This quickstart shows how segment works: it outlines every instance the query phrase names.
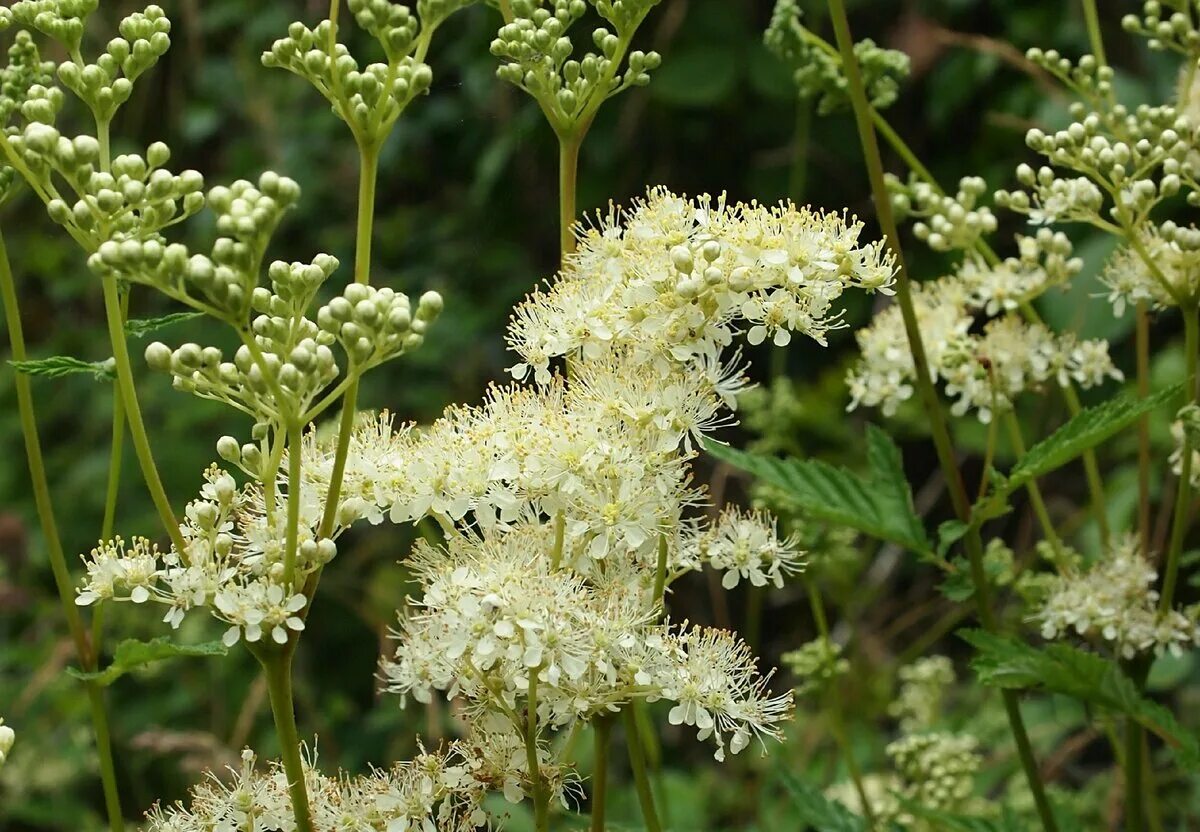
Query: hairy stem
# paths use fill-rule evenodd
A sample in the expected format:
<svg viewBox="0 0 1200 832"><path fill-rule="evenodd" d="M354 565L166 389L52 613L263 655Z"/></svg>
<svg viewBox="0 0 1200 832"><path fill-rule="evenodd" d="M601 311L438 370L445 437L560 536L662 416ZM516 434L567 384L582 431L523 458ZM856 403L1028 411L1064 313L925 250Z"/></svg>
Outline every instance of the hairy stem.
<svg viewBox="0 0 1200 832"><path fill-rule="evenodd" d="M647 769L645 751L642 743L640 729L633 709L628 707L622 710L628 754L634 779L635 787L641 809L646 832L662 832L662 827L658 817Z"/></svg>
<svg viewBox="0 0 1200 832"><path fill-rule="evenodd" d="M853 50L853 40L843 0L827 0L843 63L880 225L896 256L897 270L896 293L916 371L918 390L925 407L939 461L946 479L956 515L970 526L965 540L981 623L991 632L998 629L983 564L983 552L978 527L971 523L971 505L956 461L943 410L930 376L927 357L917 320L908 276L899 244L899 236L887 191L882 162L859 66ZM1043 828L1048 832L1056 832L1057 826L1042 783L1015 692L1006 690L1002 694L1010 726L1026 778L1032 793Z"/></svg>
<svg viewBox="0 0 1200 832"><path fill-rule="evenodd" d="M606 832L605 822L608 775L608 756L611 740L612 716L605 714L593 720L594 742L593 773L593 784L591 804L591 832Z"/></svg>
<svg viewBox="0 0 1200 832"><path fill-rule="evenodd" d="M295 717L292 684L292 653L290 648L276 648L272 646L262 646L254 651L263 667L267 683L270 703L290 795L297 832L314 832L299 737Z"/></svg>
<svg viewBox="0 0 1200 832"><path fill-rule="evenodd" d="M87 671L97 670L97 658L74 600L73 586L54 512L38 429L30 378L19 371L13 375L19 414L35 505L57 591L80 664ZM107 714L101 689L91 682L85 683L96 742L109 827L112 832L123 832L124 822L117 787ZM26 361L27 354L14 279L4 237L0 233L0 299L4 304L12 361Z"/></svg>
<svg viewBox="0 0 1200 832"><path fill-rule="evenodd" d="M187 548L164 488L155 462L137 398L121 313L121 306L116 281L112 278L104 278L102 282L109 336L115 359L119 393L122 399L131 436L147 488L167 533L180 556L184 556Z"/></svg>
<svg viewBox="0 0 1200 832"><path fill-rule="evenodd" d="M1159 606L1160 613L1170 610L1173 604L1184 540L1190 519L1191 489L1194 449L1186 432L1182 447L1181 469L1176 497L1169 545ZM1186 382L1189 402L1197 402L1197 366L1200 349L1200 306L1193 303L1183 309L1185 330Z"/></svg>

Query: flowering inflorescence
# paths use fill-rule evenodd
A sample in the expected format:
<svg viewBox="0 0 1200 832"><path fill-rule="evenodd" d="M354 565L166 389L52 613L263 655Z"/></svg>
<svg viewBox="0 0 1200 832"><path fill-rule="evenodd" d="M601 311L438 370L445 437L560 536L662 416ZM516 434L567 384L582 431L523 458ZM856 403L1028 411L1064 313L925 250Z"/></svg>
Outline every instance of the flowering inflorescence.
<svg viewBox="0 0 1200 832"><path fill-rule="evenodd" d="M468 832L486 825L486 816L480 805L497 759L490 753L495 743L458 743L434 752L421 751L413 760L357 777L328 776L315 769L315 759L304 760L304 773L311 800L313 826L319 830L356 830L360 832L426 832L433 830ZM208 832L215 829L243 832L296 829L286 773L277 762L261 771L253 752L245 750L240 769L230 769L228 782L213 775L192 790L190 805L157 806L148 814L149 832Z"/></svg>
<svg viewBox="0 0 1200 832"><path fill-rule="evenodd" d="M1049 580L1044 599L1032 618L1039 624L1043 638L1054 639L1073 633L1097 644L1107 646L1121 658L1131 659L1142 653L1160 654L1167 651L1179 656L1186 649L1200 643L1200 628L1196 610L1158 610L1158 593L1153 589L1159 574L1141 551L1137 540L1130 536L1116 542L1097 563L1085 569L1072 569Z"/></svg>
<svg viewBox="0 0 1200 832"><path fill-rule="evenodd" d="M847 674L850 669L850 662L843 657L843 646L822 636L782 655L781 661L796 678L795 692L797 696L823 693L828 691L838 678Z"/></svg>
<svg viewBox="0 0 1200 832"><path fill-rule="evenodd" d="M792 70L794 83L801 97L817 102L817 110L822 115L849 108L848 84L838 54L801 23L801 8L797 0L777 0L770 23L764 34L764 41L768 49ZM883 109L894 103L900 93L900 84L907 79L911 69L909 56L901 51L883 48L869 38L854 44L854 52L872 108Z"/></svg>
<svg viewBox="0 0 1200 832"><path fill-rule="evenodd" d="M954 250L969 251L975 248L984 236L995 232L998 222L990 208L980 203L980 199L987 191L986 181L979 177L965 177L960 180L957 193L952 196L941 192L937 187L913 175L908 183L902 182L896 177L889 175L887 182L893 207L898 219L917 218L912 228L915 236L936 251L946 252Z"/></svg>
<svg viewBox="0 0 1200 832"><path fill-rule="evenodd" d="M588 12L589 3L582 0L512 0L512 18L500 28L490 47L492 54L501 59L498 77L519 87L535 99L558 134L565 137L586 130L603 102L629 88L649 84L649 73L658 68L662 60L657 52L628 51L636 30L660 0L591 0L591 6L605 23L593 30L591 39L595 49L578 58L568 30Z"/></svg>
<svg viewBox="0 0 1200 832"><path fill-rule="evenodd" d="M931 377L944 384L947 394L957 399L951 411L958 416L974 410L985 423L996 413L1009 411L1018 395L1052 381L1063 386L1074 383L1086 389L1123 376L1109 358L1107 341L1078 339L1070 333L1056 334L1040 323L1027 321L1019 312L1048 288L1069 279L1080 267L1065 236L1042 229L1037 236L1019 238L1020 256L992 265L977 257L969 257L961 263L958 274L914 286L914 307L924 340ZM894 305L877 314L871 325L855 333L863 357L849 370L850 408L879 405L888 416L914 393L915 370L899 308ZM981 331L974 327L978 313L999 315L987 320Z"/></svg>

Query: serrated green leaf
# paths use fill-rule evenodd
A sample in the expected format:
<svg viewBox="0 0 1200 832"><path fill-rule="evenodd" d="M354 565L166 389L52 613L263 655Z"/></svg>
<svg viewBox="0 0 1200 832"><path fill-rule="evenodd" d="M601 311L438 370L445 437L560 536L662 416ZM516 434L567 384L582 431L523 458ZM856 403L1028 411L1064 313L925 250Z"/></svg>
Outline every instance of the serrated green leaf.
<svg viewBox="0 0 1200 832"><path fill-rule="evenodd" d="M1088 450L1095 447L1133 423L1142 415L1151 411L1180 395L1183 386L1177 385L1158 392L1143 399L1127 392L1096 407L1086 408L1063 425L1048 438L1031 447L1009 474L1005 488L1010 492L1064 465Z"/></svg>
<svg viewBox="0 0 1200 832"><path fill-rule="evenodd" d="M8 361L15 371L28 375L49 378L60 378L74 374L87 373L102 381L112 381L115 377L115 370L110 361L102 362L89 362L69 356L53 356L48 358L22 361Z"/></svg>
<svg viewBox="0 0 1200 832"><path fill-rule="evenodd" d="M102 686L108 686L124 675L135 669L160 661L181 656L222 656L227 654L228 648L220 641L189 645L182 645L171 641L169 637L160 637L148 642L132 639L124 640L117 645L112 663L101 671L85 672L69 669L71 675L82 680L95 682Z"/></svg>
<svg viewBox="0 0 1200 832"><path fill-rule="evenodd" d="M935 557L921 520L915 512L910 489L904 474L900 451L884 430L868 425L867 442L868 475L863 476L818 460L781 459L752 454L705 440L704 448L714 456L781 490L807 513L821 520L856 529L872 536L898 544L929 558Z"/></svg>
<svg viewBox="0 0 1200 832"><path fill-rule="evenodd" d="M792 805L795 810L795 817L800 829L809 828L818 832L866 832L867 826L865 819L853 813L843 805L826 797L820 790L803 782L793 772L781 771L780 778L791 798Z"/></svg>
<svg viewBox="0 0 1200 832"><path fill-rule="evenodd" d="M1049 644L1039 649L1012 638L976 630L968 630L959 634L979 652L971 663L981 682L989 686L1010 689L1038 689L1069 696L1089 704L1126 715L1163 739L1189 769L1200 768L1200 740L1181 725L1169 709L1145 697L1116 664L1098 655L1064 644Z"/></svg>
<svg viewBox="0 0 1200 832"><path fill-rule="evenodd" d="M155 331L183 322L203 317L203 312L178 312L159 317L143 319L130 319L125 324L125 332L128 337L141 338Z"/></svg>

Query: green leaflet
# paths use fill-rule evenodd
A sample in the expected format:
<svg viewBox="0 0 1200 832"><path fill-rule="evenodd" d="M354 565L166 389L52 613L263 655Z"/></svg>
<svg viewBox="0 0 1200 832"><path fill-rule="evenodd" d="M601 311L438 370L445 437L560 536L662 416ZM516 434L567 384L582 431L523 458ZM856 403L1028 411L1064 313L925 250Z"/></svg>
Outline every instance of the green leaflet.
<svg viewBox="0 0 1200 832"><path fill-rule="evenodd" d="M89 362L69 356L53 356L42 359L8 362L16 371L27 375L51 378L60 378L71 375L83 373L90 373L99 381L112 381L115 377L115 370L111 359L104 362Z"/></svg>
<svg viewBox="0 0 1200 832"><path fill-rule="evenodd" d="M853 528L877 538L896 543L925 557L934 558L933 548L914 509L911 492L904 473L899 449L883 430L869 424L867 435L868 474L863 476L818 460L782 459L755 455L706 440L703 447L712 455L782 490L805 511L818 519Z"/></svg>
<svg viewBox="0 0 1200 832"><path fill-rule="evenodd" d="M828 798L818 789L803 782L792 772L785 770L780 773L780 779L791 797L799 829L811 829L817 832L867 832L867 825L865 819L853 813L841 804Z"/></svg>
<svg viewBox="0 0 1200 832"><path fill-rule="evenodd" d="M174 643L169 637L160 637L148 642L131 639L124 640L117 645L112 663L102 670L91 672L82 672L72 668L67 670L71 675L82 680L95 682L101 686L108 686L127 673L137 668L170 658L181 656L219 656L227 654L228 648L221 642L210 642L193 645L182 645Z"/></svg>
<svg viewBox="0 0 1200 832"><path fill-rule="evenodd" d="M139 319L132 319L127 321L124 328L127 336L141 338L155 331L183 322L203 317L203 312L178 312L155 318Z"/></svg>
<svg viewBox="0 0 1200 832"><path fill-rule="evenodd" d="M979 651L971 663L981 682L990 686L1008 689L1040 689L1069 696L1090 704L1129 716L1145 728L1161 737L1174 751L1183 765L1191 769L1200 768L1200 741L1178 722L1169 709L1145 697L1116 664L1099 656L1065 644L1049 644L1039 649L1012 638L976 630L965 630L959 634Z"/></svg>
<svg viewBox="0 0 1200 832"><path fill-rule="evenodd" d="M1064 465L1088 450L1102 443L1147 413L1181 395L1183 385L1175 385L1142 399L1131 393L1124 393L1097 406L1085 409L1072 418L1046 439L1031 447L1021 460L1009 473L1005 490L1010 492Z"/></svg>

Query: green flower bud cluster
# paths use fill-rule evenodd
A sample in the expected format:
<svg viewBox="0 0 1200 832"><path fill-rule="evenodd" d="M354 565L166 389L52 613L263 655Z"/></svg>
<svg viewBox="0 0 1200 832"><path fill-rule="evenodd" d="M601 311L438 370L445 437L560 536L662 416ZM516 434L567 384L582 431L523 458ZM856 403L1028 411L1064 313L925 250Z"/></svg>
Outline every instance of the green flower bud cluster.
<svg viewBox="0 0 1200 832"><path fill-rule="evenodd" d="M337 44L332 58L328 52L331 36L329 20L324 21L313 30L298 22L291 24L287 38L277 40L262 57L264 66L285 69L307 80L330 101L334 112L350 126L361 142L378 143L389 133L392 126L413 99L427 92L432 82L432 71L427 65L409 54L414 48L418 22L405 7L384 2L350 4L360 9L355 15L380 41L389 60L387 64L372 63L363 69L343 44ZM388 7L388 15L383 22L371 9L377 6Z"/></svg>
<svg viewBox="0 0 1200 832"><path fill-rule="evenodd" d="M886 751L903 783L901 794L910 801L930 809L945 811L960 810L971 800L975 786L974 780L983 760L977 750L978 742L974 736L937 732L906 736L888 745ZM906 829L911 827L901 818Z"/></svg>
<svg viewBox="0 0 1200 832"><path fill-rule="evenodd" d="M120 37L112 39L95 63L84 64L73 61L63 63L58 68L58 75L63 84L80 98L92 111L99 121L111 121L116 112L129 99L136 79L156 64L169 49L171 24L162 8L151 4L144 11L125 18L119 25Z"/></svg>
<svg viewBox="0 0 1200 832"><path fill-rule="evenodd" d="M69 53L78 53L81 44L87 17L99 8L99 0L19 0L10 7L12 18L21 25L34 28L63 45Z"/></svg>
<svg viewBox="0 0 1200 832"><path fill-rule="evenodd" d="M31 35L23 30L18 32L8 51L8 62L0 71L0 130L6 130L14 115L19 112L29 99L32 89L42 89L53 81L54 63L42 61L38 48ZM15 193L20 180L16 171L10 166L0 164L0 204L4 203ZM3 21L12 19L0 12L0 28L3 28Z"/></svg>
<svg viewBox="0 0 1200 832"><path fill-rule="evenodd" d="M250 307L251 295L257 285L262 255L282 216L299 199L299 186L292 180L267 171L261 176L257 187L242 179L229 187L219 186L209 191L207 203L217 213L216 228L221 235L214 244L210 256L188 254L186 247L177 244L166 245L156 236L144 241L120 235L103 243L88 264L99 277L115 275L134 282L149 285L178 300L203 307L208 312L236 326L243 326ZM192 178L186 174L180 178L187 182Z"/></svg>
<svg viewBox="0 0 1200 832"><path fill-rule="evenodd" d="M835 679L848 673L850 668L849 662L842 655L842 646L824 638L819 638L803 645L798 649L784 654L781 658L783 663L796 677L795 694L799 696L826 691Z"/></svg>
<svg viewBox="0 0 1200 832"><path fill-rule="evenodd" d="M390 64L397 63L409 55L418 32L419 26L418 20L408 7L385 0L349 0L348 8L359 27L379 40Z"/></svg>
<svg viewBox="0 0 1200 832"><path fill-rule="evenodd" d="M1122 27L1126 32L1147 38L1149 48L1158 51L1171 50L1196 59L1200 54L1200 34L1195 25L1195 13L1193 0L1147 0L1143 5L1141 16L1131 13L1122 18Z"/></svg>
<svg viewBox="0 0 1200 832"><path fill-rule="evenodd" d="M1138 225L1155 205L1189 187L1188 202L1197 204L1194 162L1190 159L1198 133L1186 118L1178 117L1173 107L1140 107L1133 113L1118 105L1107 113L1090 113L1064 130L1049 134L1035 128L1027 134L1027 145L1046 156L1055 165L1083 174L1081 178L1061 179L1051 167L1034 168L1024 164L1017 169L1017 180L1033 193L997 192L996 204L1027 214L1036 222L1071 221L1100 222L1104 191L1118 194L1119 200L1110 212L1122 225Z"/></svg>
<svg viewBox="0 0 1200 832"><path fill-rule="evenodd" d="M71 202L57 195L47 201L47 211L54 222L98 242L119 234L140 239L149 238L163 228L197 212L204 204L202 175L192 169L176 175L163 167L170 159L169 147L160 142L151 145L144 156L133 154L121 155L114 159L108 172L100 170L100 144L93 136L82 135L70 140L49 124L33 122L22 133L11 138L10 143L24 161L32 183L46 195L59 193L52 180L56 175L66 181L76 198Z"/></svg>
<svg viewBox="0 0 1200 832"><path fill-rule="evenodd" d="M764 45L792 70L794 82L802 98L817 101L818 114L825 115L849 108L848 87L838 54L801 23L801 10L797 0L778 0L764 38ZM854 45L855 54L861 69L864 84L873 107L884 110L898 99L901 83L910 75L910 58L904 52L882 48L868 38Z"/></svg>
<svg viewBox="0 0 1200 832"><path fill-rule="evenodd" d="M348 356L353 371L360 372L421 346L428 327L442 311L443 303L441 296L435 292L426 292L420 299L414 316L407 296L387 288L377 289L371 286L355 283L347 286L342 294L318 311L317 324L321 331L340 343Z"/></svg>
<svg viewBox="0 0 1200 832"><path fill-rule="evenodd" d="M587 13L588 4L581 0L551 0L552 9L544 6L541 0L513 0L514 19L499 30L490 47L491 53L503 61L497 72L498 77L524 90L537 100L554 128L562 136L587 127L601 104L606 100L633 86L644 86L650 82L649 73L661 66L661 57L657 52L626 51L637 29L658 0L592 0L597 12L610 25L595 28L591 39L596 51L586 53L578 60L571 58L576 49L567 31Z"/></svg>
<svg viewBox="0 0 1200 832"><path fill-rule="evenodd" d="M888 707L888 714L898 720L901 730L907 733L930 730L939 719L943 703L944 691L957 680L951 661L946 656L931 656L917 661L900 669L898 675L901 684L898 696Z"/></svg>
<svg viewBox="0 0 1200 832"><path fill-rule="evenodd" d="M1094 55L1084 54L1077 63L1073 63L1056 50L1044 50L1035 47L1027 50L1026 57L1030 62L1052 75L1081 98L1091 103L1094 108L1103 108L1113 104L1113 86L1114 71L1112 67L1097 60Z"/></svg>
<svg viewBox="0 0 1200 832"><path fill-rule="evenodd" d="M980 198L989 190L986 183L981 177L965 177L960 180L957 193L952 196L943 193L934 186L914 176L907 185L889 174L888 187L897 216L921 218L913 227L914 235L936 251L971 250L984 235L994 233L999 223L989 207L979 204Z"/></svg>

